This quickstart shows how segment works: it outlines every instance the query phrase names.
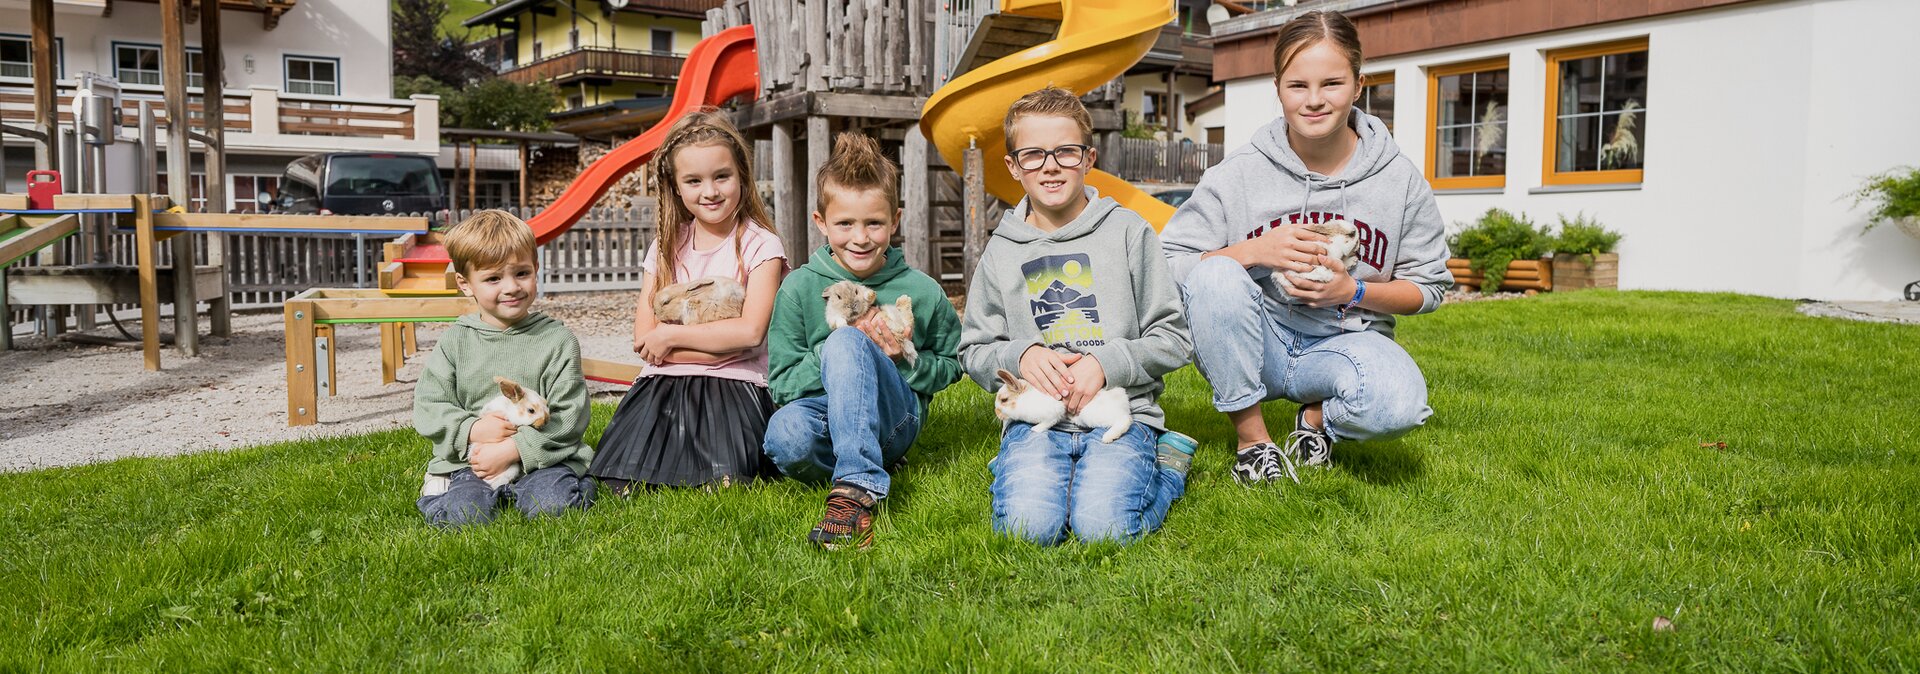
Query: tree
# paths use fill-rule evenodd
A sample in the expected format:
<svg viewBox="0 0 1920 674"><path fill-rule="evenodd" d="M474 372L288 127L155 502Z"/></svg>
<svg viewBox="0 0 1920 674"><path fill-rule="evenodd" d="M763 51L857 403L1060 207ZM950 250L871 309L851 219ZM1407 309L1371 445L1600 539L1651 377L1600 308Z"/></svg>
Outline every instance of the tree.
<svg viewBox="0 0 1920 674"><path fill-rule="evenodd" d="M492 76L490 69L471 55L464 47L470 35L466 33L457 36L443 35L440 26L449 10L446 0L394 0L393 19L394 69L396 76L425 76L454 87L464 86Z"/></svg>
<svg viewBox="0 0 1920 674"><path fill-rule="evenodd" d="M532 132L549 130L552 126L548 116L558 96L557 90L550 83L519 84L503 79L494 78L460 90L454 98L455 118L458 128L465 128Z"/></svg>

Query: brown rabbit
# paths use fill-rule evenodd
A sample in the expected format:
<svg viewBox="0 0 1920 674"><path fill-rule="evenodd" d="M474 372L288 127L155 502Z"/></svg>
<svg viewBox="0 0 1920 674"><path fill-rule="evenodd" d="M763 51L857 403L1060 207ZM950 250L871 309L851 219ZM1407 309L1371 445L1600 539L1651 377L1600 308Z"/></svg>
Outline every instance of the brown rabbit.
<svg viewBox="0 0 1920 674"><path fill-rule="evenodd" d="M727 277L711 276L684 283L667 286L656 293L654 300L654 317L661 322L685 325L696 325L742 316L746 289L738 281Z"/></svg>
<svg viewBox="0 0 1920 674"><path fill-rule="evenodd" d="M837 329L849 326L862 318L871 311L878 311L883 322L899 339L903 358L910 367L917 363L917 350L911 340L914 324L911 298L902 294L893 304L876 306L877 294L869 287L850 281L840 281L828 287L822 294L825 301L825 319L830 329Z"/></svg>

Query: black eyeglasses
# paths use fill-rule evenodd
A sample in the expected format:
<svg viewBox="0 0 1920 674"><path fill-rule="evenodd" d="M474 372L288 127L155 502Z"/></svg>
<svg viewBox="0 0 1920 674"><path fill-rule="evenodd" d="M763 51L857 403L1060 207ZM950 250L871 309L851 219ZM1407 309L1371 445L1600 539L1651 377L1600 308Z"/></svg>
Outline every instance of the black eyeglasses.
<svg viewBox="0 0 1920 674"><path fill-rule="evenodd" d="M1075 168L1081 165L1088 153L1092 150L1091 146L1076 144L1068 144L1049 150L1034 147L1015 150L1013 154L1017 165L1023 170L1040 170L1044 165L1047 157L1051 156L1059 167L1065 169Z"/></svg>

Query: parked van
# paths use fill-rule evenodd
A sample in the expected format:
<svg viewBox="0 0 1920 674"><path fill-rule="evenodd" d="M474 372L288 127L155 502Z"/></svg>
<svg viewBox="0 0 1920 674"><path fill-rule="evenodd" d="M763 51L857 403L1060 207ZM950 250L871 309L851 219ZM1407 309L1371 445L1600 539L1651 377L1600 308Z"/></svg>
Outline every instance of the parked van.
<svg viewBox="0 0 1920 674"><path fill-rule="evenodd" d="M436 212L447 208L448 199L433 157L382 153L324 153L300 157L289 164L285 170L277 195L259 194L259 203L274 212L296 214L374 215Z"/></svg>

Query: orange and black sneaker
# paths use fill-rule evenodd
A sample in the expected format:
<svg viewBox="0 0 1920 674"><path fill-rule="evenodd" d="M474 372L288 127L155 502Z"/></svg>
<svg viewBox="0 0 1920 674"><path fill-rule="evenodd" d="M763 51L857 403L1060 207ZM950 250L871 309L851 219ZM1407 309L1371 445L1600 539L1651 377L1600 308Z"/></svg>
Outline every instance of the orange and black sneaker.
<svg viewBox="0 0 1920 674"><path fill-rule="evenodd" d="M827 550L838 550L847 548L862 549L869 547L873 541L873 515L877 500L870 492L858 486L844 482L837 482L826 497L826 512L821 521L807 534L810 542Z"/></svg>

